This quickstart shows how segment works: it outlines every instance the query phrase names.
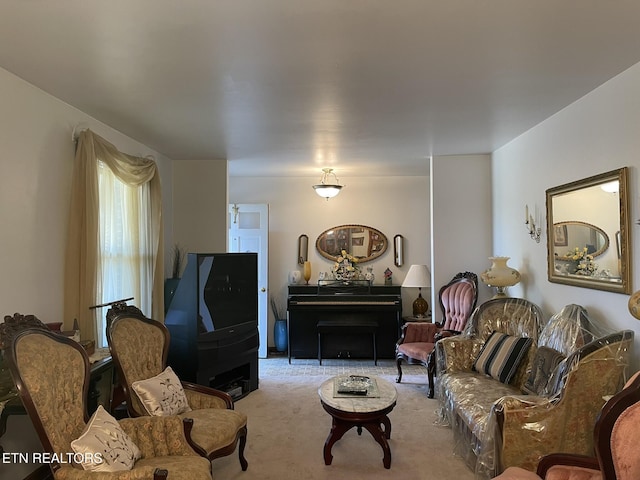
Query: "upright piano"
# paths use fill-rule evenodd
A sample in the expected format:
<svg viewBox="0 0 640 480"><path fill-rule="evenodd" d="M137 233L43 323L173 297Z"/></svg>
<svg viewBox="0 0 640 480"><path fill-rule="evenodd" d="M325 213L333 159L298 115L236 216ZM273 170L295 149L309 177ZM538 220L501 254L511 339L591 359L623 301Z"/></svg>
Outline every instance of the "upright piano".
<svg viewBox="0 0 640 480"><path fill-rule="evenodd" d="M400 336L402 313L401 286L373 285L368 281L351 281L347 284L335 281L319 281L317 285L289 285L288 290L288 358L318 358L318 342L317 323L326 320L346 324L339 335L332 335L323 339L322 352L323 358L374 358L373 346L369 338L362 336L356 331L349 331L348 325L356 323L360 320L377 322L376 347L378 358L394 358L396 342Z"/></svg>

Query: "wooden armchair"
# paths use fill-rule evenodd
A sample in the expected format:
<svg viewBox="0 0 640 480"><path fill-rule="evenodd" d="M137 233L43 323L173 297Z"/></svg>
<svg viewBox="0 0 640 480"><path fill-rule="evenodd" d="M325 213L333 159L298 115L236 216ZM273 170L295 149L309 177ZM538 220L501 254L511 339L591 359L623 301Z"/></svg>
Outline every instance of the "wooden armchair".
<svg viewBox="0 0 640 480"><path fill-rule="evenodd" d="M97 472L80 469L68 462L69 455L76 460L72 443L85 435L85 428L89 428L86 401L89 382L89 363L87 354L80 344L71 339L40 328L30 328L22 331L13 336L6 350L7 360L21 399L32 421L46 453L52 457L50 467L56 480L82 480L86 479L117 480L160 479L211 480L211 463L197 454L187 442L185 432L190 428L191 422L174 417L148 417L137 419L125 419L118 422L113 419L112 426L118 425L139 450L137 457L130 470ZM96 449L95 463L102 465L99 455L104 455L104 460L111 451L123 452L115 444L116 433L111 430L109 439ZM114 463L122 463L117 458Z"/></svg>
<svg viewBox="0 0 640 480"><path fill-rule="evenodd" d="M402 379L402 362L413 364L420 364L427 367L429 387L428 398L434 398L434 379L436 367L434 349L435 344L439 339L461 333L476 306L478 296L477 281L477 275L471 272L461 272L454 276L452 280L441 288L438 295L442 318L440 322L433 323L425 322L409 322L402 326L402 335L396 345L396 359L398 374L396 382L400 383Z"/></svg>
<svg viewBox="0 0 640 480"><path fill-rule="evenodd" d="M609 399L600 412L595 423L593 434L595 456L560 453L554 453L543 457L538 464L536 474L519 467L510 467L495 479L503 480L550 480L554 479L579 480L637 480L640 476L640 449L636 448L635 441L640 431L640 371L628 381L623 390Z"/></svg>
<svg viewBox="0 0 640 480"><path fill-rule="evenodd" d="M162 373L166 369L170 337L169 332L164 324L146 317L135 306L120 305L112 307L107 314L107 340L124 392L129 415L133 417L150 415L133 388L133 383L153 378ZM235 411L231 396L225 392L204 386L186 382L180 382L187 399L189 410L178 415L184 418L192 418L194 422L193 428L187 438L194 449L210 460L232 454L239 442L238 455L243 472L249 465L244 456L247 434L247 418L245 414Z"/></svg>

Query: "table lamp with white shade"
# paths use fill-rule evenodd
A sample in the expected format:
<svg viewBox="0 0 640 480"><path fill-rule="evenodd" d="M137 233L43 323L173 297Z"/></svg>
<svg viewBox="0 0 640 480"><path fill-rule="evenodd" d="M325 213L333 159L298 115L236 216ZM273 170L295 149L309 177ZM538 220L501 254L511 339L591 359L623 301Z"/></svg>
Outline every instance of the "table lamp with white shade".
<svg viewBox="0 0 640 480"><path fill-rule="evenodd" d="M418 288L419 290L418 298L413 303L413 316L416 317L423 318L427 316L428 308L428 304L421 294L421 289L428 287L431 285L430 272L426 265L411 265L409 270L401 287Z"/></svg>

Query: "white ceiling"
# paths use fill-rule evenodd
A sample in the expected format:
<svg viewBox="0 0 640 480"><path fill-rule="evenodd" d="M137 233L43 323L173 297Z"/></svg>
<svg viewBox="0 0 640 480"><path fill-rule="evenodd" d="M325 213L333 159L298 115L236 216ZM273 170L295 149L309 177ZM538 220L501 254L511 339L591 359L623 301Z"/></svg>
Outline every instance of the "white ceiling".
<svg viewBox="0 0 640 480"><path fill-rule="evenodd" d="M229 159L231 175L320 175L320 167L333 166L339 176L371 174L426 174L428 155L490 153L640 60L640 2L636 0L97 0L0 0L0 66L133 138L174 159Z"/></svg>

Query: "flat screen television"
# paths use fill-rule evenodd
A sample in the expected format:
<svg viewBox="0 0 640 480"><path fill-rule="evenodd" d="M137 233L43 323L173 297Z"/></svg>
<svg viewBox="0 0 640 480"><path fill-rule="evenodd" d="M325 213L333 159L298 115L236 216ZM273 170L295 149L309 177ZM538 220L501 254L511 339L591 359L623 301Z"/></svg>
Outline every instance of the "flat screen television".
<svg viewBox="0 0 640 480"><path fill-rule="evenodd" d="M189 332L184 332L189 336L217 332L244 324L258 325L258 317L257 253L189 253L185 270L167 311L165 322L168 326L183 326L188 328Z"/></svg>
<svg viewBox="0 0 640 480"><path fill-rule="evenodd" d="M257 388L257 352L259 344L258 327L258 294L257 253L189 253L185 270L168 307L165 322L170 334L168 362L181 379L211 386L226 375L232 376L239 375L250 379L249 389Z"/></svg>

